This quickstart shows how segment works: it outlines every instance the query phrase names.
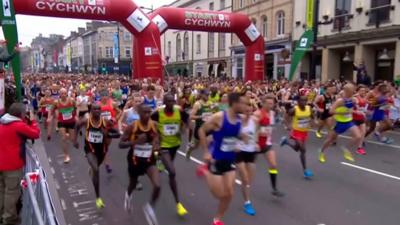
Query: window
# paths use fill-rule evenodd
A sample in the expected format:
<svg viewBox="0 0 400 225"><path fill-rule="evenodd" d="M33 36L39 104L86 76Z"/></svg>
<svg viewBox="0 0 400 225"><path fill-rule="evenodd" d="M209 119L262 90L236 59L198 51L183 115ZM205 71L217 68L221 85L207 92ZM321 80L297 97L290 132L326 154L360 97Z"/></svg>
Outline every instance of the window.
<svg viewBox="0 0 400 225"><path fill-rule="evenodd" d="M277 20L276 19L277 26L276 30L277 36L281 36L285 34L285 15L283 11L279 11L276 16Z"/></svg>
<svg viewBox="0 0 400 225"><path fill-rule="evenodd" d="M239 8L243 8L244 6L244 0L239 0Z"/></svg>
<svg viewBox="0 0 400 225"><path fill-rule="evenodd" d="M113 48L111 47L106 47L105 50L106 51L105 55L106 53L105 57L108 58L112 58L113 56Z"/></svg>
<svg viewBox="0 0 400 225"><path fill-rule="evenodd" d="M210 33L212 32L208 33L208 56L210 57L214 57L214 53L215 41L214 39L215 37L214 33Z"/></svg>
<svg viewBox="0 0 400 225"><path fill-rule="evenodd" d="M214 10L214 2L210 2L209 5L209 10Z"/></svg>
<svg viewBox="0 0 400 225"><path fill-rule="evenodd" d="M128 58L132 57L131 56L131 47L125 47L125 56Z"/></svg>
<svg viewBox="0 0 400 225"><path fill-rule="evenodd" d="M197 34L196 37L196 54L201 54L201 34Z"/></svg>
<svg viewBox="0 0 400 225"><path fill-rule="evenodd" d="M221 57L225 55L226 41L226 34L224 33L219 33L218 47L218 51L219 57Z"/></svg>
<svg viewBox="0 0 400 225"><path fill-rule="evenodd" d="M171 41L168 41L167 46L167 56L170 57L171 57Z"/></svg>
<svg viewBox="0 0 400 225"><path fill-rule="evenodd" d="M184 35L184 44L183 44L184 46L182 56L182 60L188 60L189 52L189 37L188 32L185 32Z"/></svg>
<svg viewBox="0 0 400 225"><path fill-rule="evenodd" d="M237 74L237 78L242 79L243 79L244 64L243 59L244 58L240 57L235 60L237 60L236 69Z"/></svg>
<svg viewBox="0 0 400 225"><path fill-rule="evenodd" d="M251 20L253 24L257 27L257 19L253 18Z"/></svg>
<svg viewBox="0 0 400 225"><path fill-rule="evenodd" d="M225 8L226 7L225 4L225 0L220 0L220 8L221 10Z"/></svg>
<svg viewBox="0 0 400 225"><path fill-rule="evenodd" d="M131 41L131 35L128 31L124 31L123 35L124 41Z"/></svg>
<svg viewBox="0 0 400 225"><path fill-rule="evenodd" d="M351 10L351 0L336 0L335 12L334 25L334 29L336 29L340 30L344 27L348 27L349 25L349 17L346 15L350 14Z"/></svg>
<svg viewBox="0 0 400 225"><path fill-rule="evenodd" d="M179 33L178 32L176 39L176 61L180 61L181 59L182 54L180 53L182 53L181 38Z"/></svg>
<svg viewBox="0 0 400 225"><path fill-rule="evenodd" d="M102 52L102 48L100 46L98 51L100 52L98 52L99 56L99 58L102 58L103 57Z"/></svg>
<svg viewBox="0 0 400 225"><path fill-rule="evenodd" d="M378 27L380 23L390 20L391 1L389 0L371 0L371 7L369 15L369 23L376 24Z"/></svg>
<svg viewBox="0 0 400 225"><path fill-rule="evenodd" d="M268 20L267 16L263 16L262 19L262 34L264 37L266 39L268 35Z"/></svg>

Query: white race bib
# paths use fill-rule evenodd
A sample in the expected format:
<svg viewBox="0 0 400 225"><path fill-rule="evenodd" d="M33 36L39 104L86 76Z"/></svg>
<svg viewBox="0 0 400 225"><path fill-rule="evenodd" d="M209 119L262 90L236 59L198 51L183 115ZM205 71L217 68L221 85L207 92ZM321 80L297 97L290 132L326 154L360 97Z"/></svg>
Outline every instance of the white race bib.
<svg viewBox="0 0 400 225"><path fill-rule="evenodd" d="M212 115L212 113L210 112L206 112L202 113L202 119L203 121L207 121Z"/></svg>
<svg viewBox="0 0 400 225"><path fill-rule="evenodd" d="M72 112L64 112L66 113L62 113L62 117L64 121L67 120L73 119L72 118Z"/></svg>
<svg viewBox="0 0 400 225"><path fill-rule="evenodd" d="M327 110L331 108L332 104L330 103L326 103L325 108Z"/></svg>
<svg viewBox="0 0 400 225"><path fill-rule="evenodd" d="M309 126L310 122L310 119L309 118L305 118L303 119L299 119L298 122L298 127L303 129L311 127Z"/></svg>
<svg viewBox="0 0 400 225"><path fill-rule="evenodd" d="M220 146L221 151L226 152L232 152L236 150L238 142L238 139L236 138L224 138L222 141L221 148Z"/></svg>
<svg viewBox="0 0 400 225"><path fill-rule="evenodd" d="M99 131L89 131L88 136L88 142L96 144L99 143L103 143L103 133Z"/></svg>
<svg viewBox="0 0 400 225"><path fill-rule="evenodd" d="M165 124L163 127L163 132L165 136L173 136L178 134L179 132L179 125L177 124Z"/></svg>
<svg viewBox="0 0 400 225"><path fill-rule="evenodd" d="M107 111L101 113L101 117L106 120L111 120L112 116L111 118L111 113Z"/></svg>
<svg viewBox="0 0 400 225"><path fill-rule="evenodd" d="M272 127L270 126L260 126L260 135L263 136L270 136L270 135L272 132Z"/></svg>
<svg viewBox="0 0 400 225"><path fill-rule="evenodd" d="M134 156L144 158L150 158L152 154L152 152L153 146L147 143L146 144L140 145L135 145L134 152Z"/></svg>

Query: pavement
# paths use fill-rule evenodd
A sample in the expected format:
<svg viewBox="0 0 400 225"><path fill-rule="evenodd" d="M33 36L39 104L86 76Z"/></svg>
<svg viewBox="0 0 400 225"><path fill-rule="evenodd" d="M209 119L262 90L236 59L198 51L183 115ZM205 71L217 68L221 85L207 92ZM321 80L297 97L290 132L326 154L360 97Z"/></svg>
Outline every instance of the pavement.
<svg viewBox="0 0 400 225"><path fill-rule="evenodd" d="M309 166L316 176L311 180L305 180L302 176L301 164L297 153L287 147L281 148L275 145L279 166L278 187L287 195L281 199L272 196L266 161L261 155L258 157L256 177L251 190L252 202L257 212L256 216L247 216L242 209L243 201L240 190L240 185L236 183L234 199L223 221L228 225L242 225L246 224L257 225L271 224L278 225L400 225L400 196L399 192L400 182L400 133L392 132L387 135L395 139L395 143L388 145L381 144L371 139L367 141L366 156L356 156L356 162L352 163L344 162L338 147L331 147L327 153L327 163L321 165L317 159L317 152L322 144L323 139L318 139L310 131L310 139L307 145ZM104 165L101 169L101 191L106 207L101 210L96 210L94 192L88 173L88 166L82 147L78 150L71 147L71 163L67 165L63 164L63 157L60 145L59 135L55 134L50 142L46 140L43 131L43 140L60 199L53 199L60 202L68 225L145 225L146 221L141 208L150 198L151 188L147 176L140 179L144 186L144 191L134 191L134 211L130 214L124 211L123 206L124 195L128 182L126 159L127 150L122 150L117 147L118 140L114 140L110 150L108 159L114 171L110 174L106 174ZM199 150L193 154L193 159L187 162L182 153L178 155L175 162L181 202L190 213L184 218L179 218L176 214L174 200L168 184L168 177L163 172L161 197L155 209L160 225L200 225L211 224L217 205L207 188L205 181L196 177L195 170L202 158ZM280 138L288 133L278 126L274 133L274 144L278 143ZM337 146L346 144L351 138L347 136L339 137Z"/></svg>

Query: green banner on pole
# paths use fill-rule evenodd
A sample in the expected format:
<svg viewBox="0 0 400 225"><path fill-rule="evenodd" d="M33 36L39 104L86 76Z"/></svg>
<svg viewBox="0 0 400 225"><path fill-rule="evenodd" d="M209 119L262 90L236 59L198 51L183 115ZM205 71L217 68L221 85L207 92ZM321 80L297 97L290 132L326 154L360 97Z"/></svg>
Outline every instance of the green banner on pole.
<svg viewBox="0 0 400 225"><path fill-rule="evenodd" d="M4 36L7 42L7 49L10 55L14 52L15 48L19 42L18 37L16 22L15 13L13 2L13 0L0 0L1 7L0 8L0 15L1 25L3 30ZM21 75L21 64L19 54L18 52L17 55L11 60L14 76L16 87L17 100L22 102L21 84L22 86Z"/></svg>
<svg viewBox="0 0 400 225"><path fill-rule="evenodd" d="M292 80L298 66L298 65L304 57L306 53L314 42L314 32L311 30L306 30L300 38L296 46L296 48L293 54L291 62L290 72L289 76L289 80Z"/></svg>

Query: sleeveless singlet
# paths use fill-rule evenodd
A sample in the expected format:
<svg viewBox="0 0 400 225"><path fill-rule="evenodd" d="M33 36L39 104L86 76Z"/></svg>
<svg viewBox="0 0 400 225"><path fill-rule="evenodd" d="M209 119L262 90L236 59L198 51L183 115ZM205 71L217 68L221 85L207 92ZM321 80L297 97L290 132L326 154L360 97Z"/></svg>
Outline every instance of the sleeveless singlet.
<svg viewBox="0 0 400 225"><path fill-rule="evenodd" d="M253 118L249 118L249 120L246 126L242 126L241 134L242 133L248 135L249 139L247 144L242 141L239 141L239 147L241 151L246 152L255 152L256 150L256 131L257 127L255 122Z"/></svg>

